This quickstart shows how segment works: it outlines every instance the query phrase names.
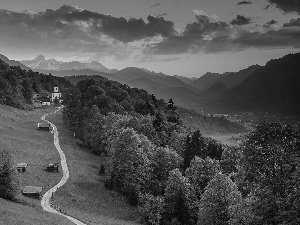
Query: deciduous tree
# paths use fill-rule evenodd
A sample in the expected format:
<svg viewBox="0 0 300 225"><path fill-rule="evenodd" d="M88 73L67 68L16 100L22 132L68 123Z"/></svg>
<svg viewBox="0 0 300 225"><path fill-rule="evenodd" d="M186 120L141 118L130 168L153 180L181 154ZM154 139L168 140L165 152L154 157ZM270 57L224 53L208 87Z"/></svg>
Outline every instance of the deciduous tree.
<svg viewBox="0 0 300 225"><path fill-rule="evenodd" d="M233 183L229 177L223 174L219 173L209 182L199 204L198 225L227 225L230 219L229 208L235 205L239 204L242 199L240 192L238 190L237 186Z"/></svg>
<svg viewBox="0 0 300 225"><path fill-rule="evenodd" d="M1 150L0 148L0 197L7 199L13 200L17 194L19 190L19 183L18 176L14 167L14 163L13 158L10 153L6 150Z"/></svg>

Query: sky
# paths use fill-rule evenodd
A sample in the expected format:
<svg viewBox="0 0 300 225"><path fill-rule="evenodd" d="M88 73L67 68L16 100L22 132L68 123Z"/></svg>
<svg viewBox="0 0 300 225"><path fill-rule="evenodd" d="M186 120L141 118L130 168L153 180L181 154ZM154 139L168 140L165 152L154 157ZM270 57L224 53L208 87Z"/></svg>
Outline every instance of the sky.
<svg viewBox="0 0 300 225"><path fill-rule="evenodd" d="M110 69L122 69L126 67L135 67L144 68L157 72L162 72L169 75L179 75L189 77L199 77L208 72L234 72L255 64L263 65L272 58L279 58L290 53L300 52L300 0L193 0L47 0L0 0L0 53L13 60L25 60L32 59L41 54L48 58L54 58L61 61L71 61L75 60L85 62L98 61Z"/></svg>

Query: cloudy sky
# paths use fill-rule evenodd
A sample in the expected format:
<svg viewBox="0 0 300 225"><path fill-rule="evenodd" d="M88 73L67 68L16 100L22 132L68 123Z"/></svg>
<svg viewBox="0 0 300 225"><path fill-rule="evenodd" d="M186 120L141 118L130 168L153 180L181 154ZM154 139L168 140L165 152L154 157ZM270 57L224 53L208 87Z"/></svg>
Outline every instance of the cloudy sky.
<svg viewBox="0 0 300 225"><path fill-rule="evenodd" d="M269 59L281 57L289 53L300 52L300 0L193 0L84 0L0 0L0 53L14 60L32 59L41 53L47 58L53 58L63 61L98 61L109 68L121 69L128 66L143 67L158 72L163 72L170 75L180 75L190 77L198 77L209 71L216 72L237 71L251 65L256 64L264 65Z"/></svg>

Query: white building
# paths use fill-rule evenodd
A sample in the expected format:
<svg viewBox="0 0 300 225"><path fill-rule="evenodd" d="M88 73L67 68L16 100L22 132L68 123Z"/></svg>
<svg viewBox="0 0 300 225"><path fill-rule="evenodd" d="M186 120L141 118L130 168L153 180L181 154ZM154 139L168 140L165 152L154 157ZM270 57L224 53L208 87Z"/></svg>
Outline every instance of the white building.
<svg viewBox="0 0 300 225"><path fill-rule="evenodd" d="M50 98L45 97L41 97L37 99L41 102L42 106L50 106Z"/></svg>
<svg viewBox="0 0 300 225"><path fill-rule="evenodd" d="M54 87L51 98L52 102L53 102L56 97L58 100L61 98L61 92L59 92L59 89L57 85L55 86Z"/></svg>

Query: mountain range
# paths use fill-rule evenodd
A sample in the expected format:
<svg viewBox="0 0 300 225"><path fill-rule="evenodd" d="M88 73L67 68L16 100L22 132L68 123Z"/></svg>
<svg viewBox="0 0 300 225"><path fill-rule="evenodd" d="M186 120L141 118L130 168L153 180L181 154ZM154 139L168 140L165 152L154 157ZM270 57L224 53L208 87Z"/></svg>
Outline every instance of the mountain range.
<svg viewBox="0 0 300 225"><path fill-rule="evenodd" d="M102 72L111 73L112 71L104 66L100 63L96 61L93 61L89 63L85 63L77 61L65 62L58 61L54 59L45 59L44 55L40 55L35 58L36 59L30 60L22 60L21 63L26 66L32 69L37 71L42 70L52 70L56 71L69 70L80 70L87 69L94 70L100 72Z"/></svg>
<svg viewBox="0 0 300 225"><path fill-rule="evenodd" d="M286 55L279 59L270 60L265 66L254 65L237 72L213 73L207 73L199 78L187 78L179 76L171 76L147 70L142 68L130 67L117 71L108 69L100 63L82 63L75 61L67 63L59 62L53 59L46 60L42 54L33 60L28 60L19 62L7 59L4 59L11 65L17 65L29 68L36 71L57 76L66 76L67 79L74 84L81 80L91 78L96 80L105 78L135 87L144 89L160 98L167 100L172 98L176 104L189 108L193 108L199 111L223 113L221 112L253 111L257 110L278 111L300 115L300 106L298 102L300 98L300 69L299 65L300 59L300 53Z"/></svg>

